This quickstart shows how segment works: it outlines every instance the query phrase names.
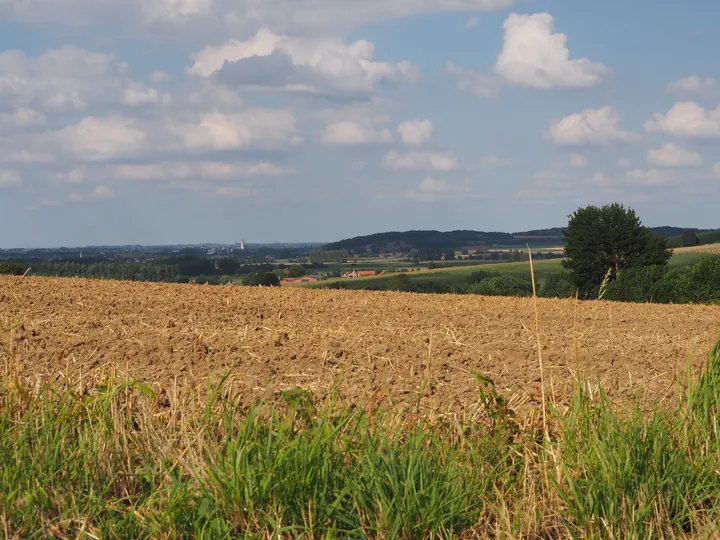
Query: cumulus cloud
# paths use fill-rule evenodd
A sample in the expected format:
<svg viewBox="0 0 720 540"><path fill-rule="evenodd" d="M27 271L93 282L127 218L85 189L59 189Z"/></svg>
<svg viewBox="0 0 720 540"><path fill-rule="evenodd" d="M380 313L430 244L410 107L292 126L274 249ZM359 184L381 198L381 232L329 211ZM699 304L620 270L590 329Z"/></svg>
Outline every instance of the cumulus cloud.
<svg viewBox="0 0 720 540"><path fill-rule="evenodd" d="M660 114L655 114L653 120L645 122L644 127L647 132L659 132L681 137L720 137L720 105L715 109L706 109L693 101L678 102L670 109L666 115Z"/></svg>
<svg viewBox="0 0 720 540"><path fill-rule="evenodd" d="M233 114L214 112L202 114L198 122L188 123L178 127L185 148L197 150L232 150L248 148L260 148L270 150L282 149L299 144L303 140L297 134L296 119L290 110L262 109L257 108Z"/></svg>
<svg viewBox="0 0 720 540"><path fill-rule="evenodd" d="M70 194L68 198L70 202L92 202L112 199L116 197L116 193L110 188L101 184L88 193L82 193L74 192Z"/></svg>
<svg viewBox="0 0 720 540"><path fill-rule="evenodd" d="M702 156L698 152L693 152L682 147L671 143L667 143L656 149L650 149L647 153L647 161L651 164L668 167L700 165L704 163Z"/></svg>
<svg viewBox="0 0 720 540"><path fill-rule="evenodd" d="M211 36L235 35L256 29L260 23L296 33L321 33L330 31L343 32L358 26L426 13L495 11L510 8L515 0L427 0L420 2L412 0L306 0L208 0L40 0L1 0L0 13L9 18L39 22L64 23L74 25L88 25L100 22L112 22L115 28L129 27L137 31L138 27L152 31L158 28L172 30L183 29L183 39L198 39Z"/></svg>
<svg viewBox="0 0 720 540"><path fill-rule="evenodd" d="M679 79L669 84L667 88L668 92L678 95L688 95L713 96L720 93L720 86L714 78L704 78L694 75L689 77Z"/></svg>
<svg viewBox="0 0 720 540"><path fill-rule="evenodd" d="M504 77L511 84L541 89L585 87L597 85L610 74L610 70L602 64L593 62L586 58L570 59L570 53L567 47L567 36L562 33L554 33L554 19L549 13L539 13L531 15L511 14L504 23L504 47L497 60L495 71Z"/></svg>
<svg viewBox="0 0 720 540"><path fill-rule="evenodd" d="M416 189L408 191L404 194L406 198L422 202L433 202L448 195L451 191L451 187L447 182L428 176L420 182Z"/></svg>
<svg viewBox="0 0 720 540"><path fill-rule="evenodd" d="M392 150L385 157L384 162L384 166L389 169L400 171L419 170L426 170L449 171L459 170L460 166L456 156L449 152L414 152L402 153Z"/></svg>
<svg viewBox="0 0 720 540"><path fill-rule="evenodd" d="M648 170L636 169L625 172L624 178L629 183L644 186L663 186L674 182L677 178L673 170L664 170L652 169Z"/></svg>
<svg viewBox="0 0 720 540"><path fill-rule="evenodd" d="M211 180L228 180L264 176L281 176L295 174L294 169L267 162L250 163L240 162L201 161L199 162L168 162L145 165L136 165L124 164L112 166L106 169L106 174L119 179L136 180L157 180L161 181L194 179Z"/></svg>
<svg viewBox="0 0 720 540"><path fill-rule="evenodd" d="M385 129L375 130L372 128L353 121L342 121L327 125L322 134L321 139L324 144L339 145L356 145L374 143L388 143L393 141L392 135L389 129Z"/></svg>
<svg viewBox="0 0 720 540"><path fill-rule="evenodd" d="M411 121L405 121L398 126L397 131L400 135L404 143L410 145L421 145L431 139L433 131L433 126L430 120L422 120L418 119Z"/></svg>
<svg viewBox="0 0 720 540"><path fill-rule="evenodd" d="M116 116L108 117L86 117L76 124L62 129L55 134L60 145L65 152L81 160L103 160L138 154L145 147L147 140L145 132L137 126L135 121L127 118Z"/></svg>
<svg viewBox="0 0 720 540"><path fill-rule="evenodd" d="M23 184L21 175L18 171L10 170L0 170L0 188L4 188L19 187Z"/></svg>
<svg viewBox="0 0 720 540"><path fill-rule="evenodd" d="M613 143L626 143L636 141L640 138L637 134L625 131L620 128L620 116L612 107L607 106L600 109L588 109L580 113L575 113L563 118L551 122L545 135L546 139L556 144L565 146L582 145L607 145Z"/></svg>
<svg viewBox="0 0 720 540"><path fill-rule="evenodd" d="M611 70L602 64L583 58L571 59L567 43L567 36L562 33L554 33L554 18L548 13L525 15L513 13L508 16L504 23L504 44L492 73L487 73L463 69L451 62L447 63L447 72L455 78L458 88L482 98L492 98L497 96L505 83L517 86L522 86L545 90L557 88L576 88L596 86L611 74Z"/></svg>
<svg viewBox="0 0 720 540"><path fill-rule="evenodd" d="M161 103L167 105L172 104L172 95L165 93L160 93L157 89L149 87L139 83L132 83L123 92L122 102L129 107L137 107L145 105Z"/></svg>
<svg viewBox="0 0 720 540"><path fill-rule="evenodd" d="M570 155L569 161L571 166L578 168L583 168L588 165L588 161L585 156L581 154L574 153Z"/></svg>
<svg viewBox="0 0 720 540"><path fill-rule="evenodd" d="M11 113L7 114L0 114L0 125L18 128L27 128L45 125L47 121L46 116L41 112L25 107L20 107Z"/></svg>
<svg viewBox="0 0 720 540"><path fill-rule="evenodd" d="M417 75L417 69L409 62L390 63L374 61L376 47L370 42L362 40L347 45L332 38L291 37L277 34L266 28L261 28L258 33L247 41L231 40L220 46L209 46L192 56L194 63L189 69L189 74L206 77L215 75L223 82L232 85L315 93L370 93L381 83L388 81L413 80Z"/></svg>

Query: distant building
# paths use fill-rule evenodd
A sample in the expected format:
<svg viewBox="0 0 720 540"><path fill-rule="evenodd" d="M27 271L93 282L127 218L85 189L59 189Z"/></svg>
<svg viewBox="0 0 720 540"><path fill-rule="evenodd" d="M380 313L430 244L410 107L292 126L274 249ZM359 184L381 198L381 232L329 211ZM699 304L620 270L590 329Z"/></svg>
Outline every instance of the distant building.
<svg viewBox="0 0 720 540"><path fill-rule="evenodd" d="M347 272L342 276L345 278L371 277L377 275L375 271L371 270L365 271L358 271L354 270L351 272Z"/></svg>
<svg viewBox="0 0 720 540"><path fill-rule="evenodd" d="M243 251L245 250L245 243L244 239L242 240L241 241L240 246L240 250Z"/></svg>
<svg viewBox="0 0 720 540"><path fill-rule="evenodd" d="M310 283L315 283L323 279L319 276L310 275L312 276L304 276L296 278L285 278L280 281L281 286L295 285L299 284Z"/></svg>

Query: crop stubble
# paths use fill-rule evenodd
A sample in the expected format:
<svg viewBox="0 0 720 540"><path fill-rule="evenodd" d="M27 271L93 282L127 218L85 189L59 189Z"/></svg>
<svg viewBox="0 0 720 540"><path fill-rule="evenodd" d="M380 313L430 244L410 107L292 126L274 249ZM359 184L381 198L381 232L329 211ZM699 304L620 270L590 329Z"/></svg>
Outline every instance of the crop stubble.
<svg viewBox="0 0 720 540"><path fill-rule="evenodd" d="M219 287L71 279L0 277L0 326L22 323L13 333L13 366L5 353L5 372L17 370L30 381L62 374L92 381L94 374L116 368L120 373L166 388L173 384L200 385L231 373L229 382L247 404L260 398L273 399L283 390L301 385L320 399L326 398L337 385L344 399L370 408L381 402L400 408L417 406L419 393L423 390L420 406L424 413L440 414L451 411L464 416L478 411L478 386L471 373L477 372L494 379L500 392L512 397L512 406L521 413L536 411L540 404L540 381L532 301L527 299L353 291ZM651 305L539 300L540 327L548 397L558 404L566 403L579 372L603 385L612 401L625 402L642 393L657 403L674 399L678 372L683 377L687 359L696 350L696 370L705 358L720 329L720 307ZM11 336L1 336L6 345Z"/></svg>

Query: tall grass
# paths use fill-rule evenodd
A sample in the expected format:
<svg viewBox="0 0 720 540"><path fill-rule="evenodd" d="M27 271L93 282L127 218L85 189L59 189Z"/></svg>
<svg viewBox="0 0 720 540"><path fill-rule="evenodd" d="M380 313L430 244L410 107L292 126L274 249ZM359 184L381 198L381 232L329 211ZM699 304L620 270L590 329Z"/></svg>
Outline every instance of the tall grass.
<svg viewBox="0 0 720 540"><path fill-rule="evenodd" d="M591 394L579 383L568 412L548 414L548 437L537 423L520 424L488 378L477 376L487 421L471 424L425 419L381 409L371 414L338 398L319 406L301 389L286 392L278 403L257 404L248 410L221 385L203 393L173 389L160 396L139 382L122 382L110 375L89 392L67 379L34 384L5 376L0 393L0 537L174 538L306 538L363 537L399 538L500 537L652 538L711 537L717 528L720 491L718 415L720 408L720 346L716 346L700 376L681 385L679 402L669 410L616 412L602 392Z"/></svg>

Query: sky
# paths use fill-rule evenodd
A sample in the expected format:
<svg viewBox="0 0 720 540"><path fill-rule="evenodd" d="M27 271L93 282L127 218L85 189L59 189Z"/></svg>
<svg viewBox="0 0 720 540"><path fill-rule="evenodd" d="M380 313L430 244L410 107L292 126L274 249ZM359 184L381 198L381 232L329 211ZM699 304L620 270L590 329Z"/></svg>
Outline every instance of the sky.
<svg viewBox="0 0 720 540"><path fill-rule="evenodd" d="M321 242L384 231L413 229L515 231L564 225L577 207L618 202L634 208L647 226L720 227L720 61L720 3L715 0L607 0L600 2L569 0L0 0L0 247L259 242Z"/></svg>

